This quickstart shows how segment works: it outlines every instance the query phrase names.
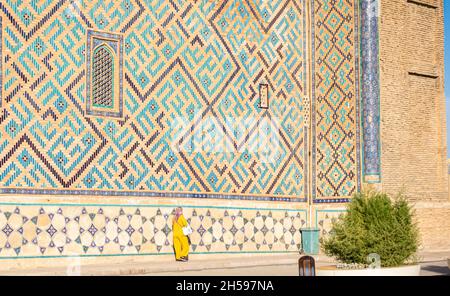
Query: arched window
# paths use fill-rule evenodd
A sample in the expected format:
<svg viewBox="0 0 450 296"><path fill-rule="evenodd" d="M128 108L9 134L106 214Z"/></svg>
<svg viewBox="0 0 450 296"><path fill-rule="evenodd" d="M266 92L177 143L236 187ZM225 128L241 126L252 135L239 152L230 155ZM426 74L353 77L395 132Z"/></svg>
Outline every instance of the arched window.
<svg viewBox="0 0 450 296"><path fill-rule="evenodd" d="M105 43L96 47L93 54L92 67L92 100L93 106L97 107L106 108L114 108L114 63L115 59L114 55L112 51Z"/></svg>
<svg viewBox="0 0 450 296"><path fill-rule="evenodd" d="M123 90L122 86L123 80L123 35L119 34L88 30L87 37L86 64L86 116L96 116L116 118L123 118Z"/></svg>

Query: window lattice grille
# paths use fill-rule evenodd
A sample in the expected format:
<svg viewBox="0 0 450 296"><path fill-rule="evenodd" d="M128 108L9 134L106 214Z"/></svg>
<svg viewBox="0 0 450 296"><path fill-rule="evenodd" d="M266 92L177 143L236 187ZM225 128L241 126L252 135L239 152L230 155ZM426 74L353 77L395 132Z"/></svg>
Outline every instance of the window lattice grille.
<svg viewBox="0 0 450 296"><path fill-rule="evenodd" d="M92 93L93 103L94 106L110 108L114 106L113 100L114 70L114 59L113 55L105 46L101 46L94 52L93 63L93 77L92 81L93 91Z"/></svg>

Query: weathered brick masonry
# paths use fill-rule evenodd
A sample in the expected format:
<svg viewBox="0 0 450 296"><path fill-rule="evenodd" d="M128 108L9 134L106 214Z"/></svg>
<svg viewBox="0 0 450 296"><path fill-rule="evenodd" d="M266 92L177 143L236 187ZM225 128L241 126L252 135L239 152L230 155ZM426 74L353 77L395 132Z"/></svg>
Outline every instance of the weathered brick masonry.
<svg viewBox="0 0 450 296"><path fill-rule="evenodd" d="M403 190L410 200L417 203L418 222L422 232L423 246L428 249L450 249L450 216L448 186L445 101L444 90L444 39L443 0L381 0L380 36L381 81L381 131L382 153L382 186L384 190L393 193Z"/></svg>

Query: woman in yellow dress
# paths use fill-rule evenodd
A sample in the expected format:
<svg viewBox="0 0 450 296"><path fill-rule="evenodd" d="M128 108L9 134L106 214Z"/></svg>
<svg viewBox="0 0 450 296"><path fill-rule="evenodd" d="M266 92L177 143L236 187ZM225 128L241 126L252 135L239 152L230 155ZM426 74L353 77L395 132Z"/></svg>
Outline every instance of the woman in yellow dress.
<svg viewBox="0 0 450 296"><path fill-rule="evenodd" d="M188 261L189 243L188 238L183 232L183 227L189 226L183 214L182 208L179 207L175 209L175 214L173 220L173 239L174 247L175 251L176 261L180 261L184 262Z"/></svg>

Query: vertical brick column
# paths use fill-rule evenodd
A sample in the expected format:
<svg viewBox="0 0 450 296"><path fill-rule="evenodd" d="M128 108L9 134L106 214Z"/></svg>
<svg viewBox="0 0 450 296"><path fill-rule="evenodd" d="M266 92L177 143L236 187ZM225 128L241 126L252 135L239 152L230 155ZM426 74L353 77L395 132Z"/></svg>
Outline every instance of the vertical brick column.
<svg viewBox="0 0 450 296"><path fill-rule="evenodd" d="M381 167L380 162L381 158L380 139L380 94L379 71L379 51L378 34L379 0L360 0L361 40L361 90L362 102L363 156L363 169L364 181L368 183L379 183L381 180Z"/></svg>

